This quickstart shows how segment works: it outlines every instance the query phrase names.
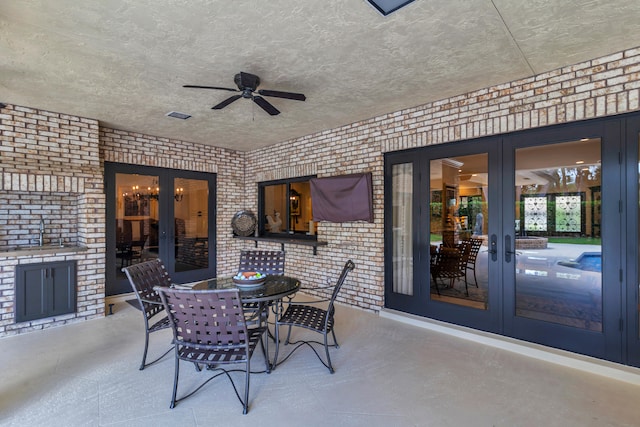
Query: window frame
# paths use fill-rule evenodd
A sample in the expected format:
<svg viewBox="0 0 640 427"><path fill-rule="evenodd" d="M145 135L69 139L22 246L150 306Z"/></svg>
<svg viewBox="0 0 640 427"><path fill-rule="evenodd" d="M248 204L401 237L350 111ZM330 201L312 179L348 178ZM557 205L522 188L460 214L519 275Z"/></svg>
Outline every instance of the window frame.
<svg viewBox="0 0 640 427"><path fill-rule="evenodd" d="M290 203L286 203L286 211L282 216L282 231L278 233L267 231L267 224L265 208L265 188L271 186L282 185L286 185L285 194L290 194L292 184L304 182L310 182L310 180L317 177L316 175L307 176L259 182L258 185L258 230L259 236L263 237L289 239L317 241L317 231L312 235L304 233L295 233L289 229L290 220Z"/></svg>

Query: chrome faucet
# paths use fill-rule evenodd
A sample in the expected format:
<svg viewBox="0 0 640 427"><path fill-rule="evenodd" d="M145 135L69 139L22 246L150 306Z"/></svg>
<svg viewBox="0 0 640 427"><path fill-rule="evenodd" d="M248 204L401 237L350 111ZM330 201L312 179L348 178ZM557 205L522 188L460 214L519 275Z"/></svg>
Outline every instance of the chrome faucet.
<svg viewBox="0 0 640 427"><path fill-rule="evenodd" d="M41 246L42 247L44 242L44 238L43 240L45 229L44 221L41 217L39 229L39 246Z"/></svg>

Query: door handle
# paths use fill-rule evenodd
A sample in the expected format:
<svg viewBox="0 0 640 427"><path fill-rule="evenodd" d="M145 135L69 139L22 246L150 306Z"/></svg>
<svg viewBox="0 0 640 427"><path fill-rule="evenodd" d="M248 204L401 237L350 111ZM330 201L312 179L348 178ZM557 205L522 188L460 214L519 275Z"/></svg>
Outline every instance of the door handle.
<svg viewBox="0 0 640 427"><path fill-rule="evenodd" d="M516 254L516 252L511 250L511 246L512 240L510 235L506 235L505 238L505 262L509 263L510 261L511 263L511 256Z"/></svg>
<svg viewBox="0 0 640 427"><path fill-rule="evenodd" d="M492 261L497 261L497 236L493 233L490 238L490 243L488 252L492 255L491 256Z"/></svg>

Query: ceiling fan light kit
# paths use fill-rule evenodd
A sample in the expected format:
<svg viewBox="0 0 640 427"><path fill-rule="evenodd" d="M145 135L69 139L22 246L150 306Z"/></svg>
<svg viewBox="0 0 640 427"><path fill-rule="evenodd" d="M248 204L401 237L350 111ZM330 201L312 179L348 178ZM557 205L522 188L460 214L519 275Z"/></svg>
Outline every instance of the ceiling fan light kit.
<svg viewBox="0 0 640 427"><path fill-rule="evenodd" d="M256 90L260 83L259 76L244 72L240 72L234 76L234 81L239 89L212 86L190 85L184 85L183 87L188 88L205 89L222 90L241 93L232 96L224 100L218 104L212 107L212 109L222 109L241 98L251 99L270 115L276 115L281 114L279 110L265 99L262 96L281 98L300 101L306 101L305 94L268 90ZM255 91L259 95L254 95Z"/></svg>

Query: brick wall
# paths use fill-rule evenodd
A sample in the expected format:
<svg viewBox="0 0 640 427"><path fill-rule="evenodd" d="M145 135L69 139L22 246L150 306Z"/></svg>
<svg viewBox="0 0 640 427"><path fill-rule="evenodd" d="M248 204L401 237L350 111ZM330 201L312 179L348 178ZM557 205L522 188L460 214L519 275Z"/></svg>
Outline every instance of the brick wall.
<svg viewBox="0 0 640 427"><path fill-rule="evenodd" d="M520 80L502 84L373 118L334 129L294 139L247 154L247 184L252 203L257 204L254 189L260 181L315 174L319 177L370 171L373 175L375 224L361 222L340 224L318 223L318 239L328 241L329 245L318 249L318 256L310 258L303 248L293 248L287 252L287 271L293 271L308 282L321 282L329 275L333 280L345 259L353 259L357 266L339 299L346 303L373 310L381 308L384 300L383 213L383 153L492 135L636 111L640 108L640 47Z"/></svg>
<svg viewBox="0 0 640 427"><path fill-rule="evenodd" d="M629 50L527 78L490 87L291 140L249 153L242 153L176 140L105 128L97 130L97 123L92 120L18 107L0 113L2 135L0 188L4 192L28 189L32 191L55 185L66 193L78 188L78 242L101 247L84 257L92 259L94 266L86 272L89 296L86 312L91 312L94 291L103 292L104 268L104 197L102 193L101 161L108 161L217 173L217 232L218 274L230 274L236 270L238 249L254 247L251 242L239 242L232 239L230 225L233 214L242 208L257 211L257 182L311 175L325 176L372 171L374 191L374 223L357 222L340 224L321 222L318 226L319 240L327 241L329 245L319 248L316 257L307 246L287 245L287 272L303 279L305 285L324 284L327 279L334 282L346 259L353 259L357 266L340 296L340 301L370 310L378 311L384 303L383 174L383 153L450 142L635 111L640 108L640 48ZM12 290L6 284L12 261L0 260L0 302L3 316L0 328L6 328L11 318ZM60 180L61 164L72 171L77 181ZM260 249L280 249L280 244L260 243ZM7 221L8 212L0 210L0 221ZM245 175L243 165L250 165ZM94 312L102 314L102 306Z"/></svg>
<svg viewBox="0 0 640 427"><path fill-rule="evenodd" d="M27 245L39 237L39 225L41 217L45 223L45 243L58 243L62 237L65 244L86 247L85 251L6 257L0 251L0 335L14 334L98 317L104 315L104 297L105 229L103 183L98 154L98 122L94 120L18 106L8 106L0 111L0 197L3 202L0 206L0 248ZM17 264L77 260L77 313L16 324L14 320L14 271Z"/></svg>
<svg viewBox="0 0 640 427"><path fill-rule="evenodd" d="M177 140L107 128L100 128L100 155L102 161L142 165L147 166L187 170L217 174L217 216L216 220L217 238L217 274L232 274L237 268L239 249L244 244L232 238L231 221L234 214L241 209L250 208L245 201L244 188L244 153Z"/></svg>

